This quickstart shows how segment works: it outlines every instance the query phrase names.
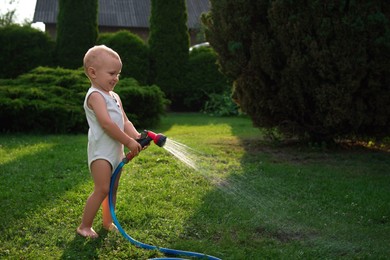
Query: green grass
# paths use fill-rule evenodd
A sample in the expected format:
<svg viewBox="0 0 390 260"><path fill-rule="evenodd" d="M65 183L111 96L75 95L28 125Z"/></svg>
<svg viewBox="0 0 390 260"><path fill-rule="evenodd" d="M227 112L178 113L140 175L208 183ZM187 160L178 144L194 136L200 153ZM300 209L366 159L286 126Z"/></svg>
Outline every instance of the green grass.
<svg viewBox="0 0 390 260"><path fill-rule="evenodd" d="M158 129L151 129L167 135L169 139L183 143L194 149L199 168L194 170L185 166L163 149L152 145L124 167L118 195L117 217L127 233L139 241L163 247L206 253L224 259L387 259L390 254L390 156L388 152L355 147L332 149L317 149L306 146L286 144L267 141L262 132L252 126L248 118L215 118L197 114L169 114ZM97 216L94 226L100 235L97 240L85 239L77 236L75 230L80 220L85 201L93 188L86 161L86 135L75 135L47 136L2 134L0 138L0 232L0 259L145 259L164 256L160 253L136 248L118 234L105 232L101 227L101 215Z"/></svg>

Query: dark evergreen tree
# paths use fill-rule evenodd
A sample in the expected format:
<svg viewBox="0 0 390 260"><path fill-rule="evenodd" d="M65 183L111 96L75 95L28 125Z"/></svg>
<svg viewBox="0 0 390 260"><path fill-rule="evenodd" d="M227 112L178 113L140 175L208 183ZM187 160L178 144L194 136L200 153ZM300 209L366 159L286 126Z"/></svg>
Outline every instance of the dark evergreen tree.
<svg viewBox="0 0 390 260"><path fill-rule="evenodd" d="M73 0L59 0L59 11L57 19L56 57L58 65L65 68L69 68L73 69L81 67L84 54L91 47L95 45L98 33L97 17L98 11L98 0L85 0L81 1Z"/></svg>
<svg viewBox="0 0 390 260"><path fill-rule="evenodd" d="M52 65L52 60L55 42L45 33L28 25L24 26L20 26L12 23L11 25L0 27L0 64L4 64L0 68L0 78L15 78L20 75L26 73L35 67Z"/></svg>
<svg viewBox="0 0 390 260"><path fill-rule="evenodd" d="M201 110L209 100L211 95L221 95L231 90L231 83L229 83L224 75L220 72L217 63L216 65L217 56L214 50L208 47L201 47L191 51L189 55L186 84L181 88L187 92L182 101L186 111L190 111L197 112Z"/></svg>
<svg viewBox="0 0 390 260"><path fill-rule="evenodd" d="M135 79L142 84L148 84L148 64L149 66L148 57L148 47L140 37L126 30L122 30L115 33L104 33L99 35L97 42L97 44L103 44L113 49L120 54L123 65L121 73L121 77L131 77Z"/></svg>
<svg viewBox="0 0 390 260"><path fill-rule="evenodd" d="M151 0L150 36L148 41L150 50L151 81L160 87L171 101L172 109L179 108L184 94L181 88L185 82L186 70L188 60L189 36L187 25L187 12L185 0L173 0L167 1Z"/></svg>
<svg viewBox="0 0 390 260"><path fill-rule="evenodd" d="M220 65L225 74L234 80L234 96L242 108L252 119L256 126L272 128L277 127L285 133L306 137L320 141L349 136L384 136L390 134L390 2L377 0L343 1L332 0L328 1L306 0L289 1L283 0L274 1L262 0L211 0L211 12L203 17L203 21L207 26L206 37L218 54Z"/></svg>

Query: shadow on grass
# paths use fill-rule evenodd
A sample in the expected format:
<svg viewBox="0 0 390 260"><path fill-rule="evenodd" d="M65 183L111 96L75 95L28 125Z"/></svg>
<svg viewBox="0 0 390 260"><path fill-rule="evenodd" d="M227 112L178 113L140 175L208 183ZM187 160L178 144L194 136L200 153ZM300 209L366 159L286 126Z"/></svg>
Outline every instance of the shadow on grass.
<svg viewBox="0 0 390 260"><path fill-rule="evenodd" d="M384 245L388 242L389 220L389 179L388 170L390 166L389 154L364 150L340 151L318 150L299 146L270 143L263 140L260 133L258 138L246 133L249 123L225 118L209 118L196 114L190 119L187 114L167 118L158 130L164 133L174 126L200 126L228 124L237 141L215 140L202 140L225 155L222 161L214 157L210 168L217 177L203 173L205 178L213 183L212 190L204 196L200 207L185 223L185 230L166 247L209 254L224 259L269 259L336 258L344 256L352 258L380 258L385 255ZM24 136L18 140L15 136L8 136L14 139L1 147L11 153L29 146L31 152L8 158L0 167L0 200L3 209L0 213L0 217L5 220L0 227L3 242L25 240L12 246L16 248L26 247L32 241L38 245L51 247L58 251L62 259L90 259L99 258L99 251L104 245L104 233L98 240L88 240L76 235L75 231L86 199L90 192L79 187L90 181L86 160L86 136L76 137L57 136L49 137L43 142L41 137ZM50 241L51 232L62 232L56 239L62 241ZM233 154L243 149L243 156L237 159ZM41 219L41 223L33 224L29 219ZM230 165L229 154L238 163ZM180 132L184 141L190 133ZM56 207L59 200L66 206ZM221 167L219 173L212 168ZM127 243L123 238L118 243ZM19 257L25 256L20 252ZM8 137L2 136L0 140Z"/></svg>
<svg viewBox="0 0 390 260"><path fill-rule="evenodd" d="M66 236L74 232L68 230L70 225L74 225L74 231L81 215L76 208L82 208L84 201L76 196L65 196L69 193L75 192L79 186L90 179L86 162L86 136L41 136L19 135L4 135L0 137L1 143L1 148L4 153L0 167L0 202L2 206L0 217L5 220L1 225L0 230L3 235L0 240L6 239L2 245L6 246L23 247L19 242L21 236L27 244L38 243L54 244L58 241L50 241L48 234L55 232L64 233L58 236L63 237L65 241L70 239ZM60 201L59 205L65 200L69 202L61 207L55 202ZM58 219L58 211L63 212L63 219ZM12 241L17 241L14 245Z"/></svg>
<svg viewBox="0 0 390 260"><path fill-rule="evenodd" d="M386 244L390 241L386 234L389 229L390 212L388 207L390 182L390 156L388 152L369 149L362 147L339 147L335 149L324 149L297 143L279 143L267 141L261 135L249 137L244 134L241 126L228 119L206 119L196 115L188 120L187 115L177 115L176 122L167 120L160 131L167 131L173 126L220 124L230 124L232 135L238 138L238 143L208 142L217 148L228 153L243 148L245 152L239 162L239 167L223 168L225 178L210 176L205 172L204 176L214 183L215 189L204 196L202 206L186 223L186 231L182 233L179 240L171 244L171 248L179 248L214 255L223 259L300 258L335 258L344 256L353 258L384 257L389 253ZM229 164L221 160L221 164Z"/></svg>
<svg viewBox="0 0 390 260"><path fill-rule="evenodd" d="M1 181L2 206L6 207L8 211L1 211L6 215L4 219L9 219L4 224L16 222L19 218L28 217L31 210L41 207L49 203L54 199L59 198L68 191L75 188L79 183L88 180L88 170L86 164L86 158L85 151L80 151L80 145L68 141L74 138L48 136L44 142L42 137L34 137L24 136L9 146L2 144L2 148L11 153L15 153L16 157L10 160L6 163L0 165ZM25 149L29 151L18 156L17 150L22 150ZM15 139L20 137L9 136ZM81 142L78 138L76 142Z"/></svg>
<svg viewBox="0 0 390 260"><path fill-rule="evenodd" d="M67 259L99 259L98 249L100 249L107 234L107 231L98 231L99 238L95 239L85 238L77 234L75 236L69 243L67 243L62 255L60 259L64 260Z"/></svg>

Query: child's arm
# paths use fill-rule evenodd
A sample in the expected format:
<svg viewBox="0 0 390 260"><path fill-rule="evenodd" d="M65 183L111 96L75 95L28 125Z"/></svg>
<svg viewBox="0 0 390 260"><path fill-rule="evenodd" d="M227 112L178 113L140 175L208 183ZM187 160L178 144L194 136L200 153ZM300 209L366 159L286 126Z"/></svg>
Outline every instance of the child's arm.
<svg viewBox="0 0 390 260"><path fill-rule="evenodd" d="M99 123L105 132L114 139L118 141L124 145L130 150L133 155L137 155L142 148L140 144L133 138L137 138L137 135L132 135L127 134L126 129L126 120L125 123L125 131L122 131L111 119L108 113L105 101L101 94L95 92L89 95L88 101L88 105L95 113L97 119Z"/></svg>
<svg viewBox="0 0 390 260"><path fill-rule="evenodd" d="M128 135L135 139L137 139L141 138L141 134L139 133L131 122L127 117L125 113L124 114L124 132Z"/></svg>
<svg viewBox="0 0 390 260"><path fill-rule="evenodd" d="M123 108L123 106L120 98L117 94L116 97L116 98L120 105L121 106L124 123L124 132L128 135L135 139L137 139L141 138L141 135L136 129L132 123L128 118Z"/></svg>

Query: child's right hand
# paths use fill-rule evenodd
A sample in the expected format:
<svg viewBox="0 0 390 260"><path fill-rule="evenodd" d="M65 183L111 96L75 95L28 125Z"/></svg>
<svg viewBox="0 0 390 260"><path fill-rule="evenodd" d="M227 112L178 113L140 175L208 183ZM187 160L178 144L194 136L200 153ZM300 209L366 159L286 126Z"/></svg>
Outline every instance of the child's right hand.
<svg viewBox="0 0 390 260"><path fill-rule="evenodd" d="M134 156L138 155L138 154L142 149L141 145L135 140L132 137L126 146L130 151L130 155L131 153L133 157Z"/></svg>

